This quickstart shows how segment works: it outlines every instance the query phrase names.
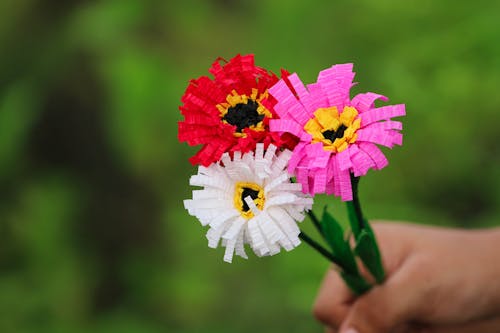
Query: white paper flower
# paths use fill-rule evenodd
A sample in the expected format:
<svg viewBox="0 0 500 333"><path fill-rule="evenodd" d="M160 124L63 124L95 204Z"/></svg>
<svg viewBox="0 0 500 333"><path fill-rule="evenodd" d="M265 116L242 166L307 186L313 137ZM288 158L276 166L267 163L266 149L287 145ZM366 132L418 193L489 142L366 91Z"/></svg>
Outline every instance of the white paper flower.
<svg viewBox="0 0 500 333"><path fill-rule="evenodd" d="M222 156L221 163L215 163L207 167L199 166L198 173L190 178L190 185L203 187L203 189L193 191L193 199L183 201L190 215L197 217L203 226L210 225L207 235L209 247L216 248L221 240L222 245L226 248L224 260L231 263L234 252L241 257L247 258L243 244L249 244L257 256L273 255L279 252L281 247L289 251L300 244L299 235L300 231L296 222L301 222L304 218L304 210L310 210L313 202L312 198L302 193L301 184L291 182L291 176L286 170L288 162L292 154L288 149L277 153L275 145L270 145L264 154L264 144L258 144L255 151L244 154L235 151L233 159L226 153Z"/></svg>

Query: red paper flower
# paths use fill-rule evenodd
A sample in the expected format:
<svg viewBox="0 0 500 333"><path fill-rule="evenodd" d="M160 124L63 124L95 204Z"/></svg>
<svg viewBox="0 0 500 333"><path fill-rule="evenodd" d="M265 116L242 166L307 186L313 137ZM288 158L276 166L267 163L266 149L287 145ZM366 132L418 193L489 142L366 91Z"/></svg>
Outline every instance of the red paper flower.
<svg viewBox="0 0 500 333"><path fill-rule="evenodd" d="M278 118L273 108L276 102L268 93L268 89L276 83L279 79L276 75L260 67L255 66L253 55L237 55L228 62L220 58L214 62L209 71L214 76L213 80L207 76L202 76L197 79L191 80L181 100L183 104L179 108L185 119L178 123L178 140L193 145L203 145L202 149L188 160L194 165L208 166L212 163L219 161L223 153L239 151L243 153L254 150L257 143L262 142L267 147L271 143L278 147L293 149L297 140L290 134L283 135L269 131L269 119ZM286 77L288 73L282 70L282 77ZM222 66L221 61L225 62Z"/></svg>

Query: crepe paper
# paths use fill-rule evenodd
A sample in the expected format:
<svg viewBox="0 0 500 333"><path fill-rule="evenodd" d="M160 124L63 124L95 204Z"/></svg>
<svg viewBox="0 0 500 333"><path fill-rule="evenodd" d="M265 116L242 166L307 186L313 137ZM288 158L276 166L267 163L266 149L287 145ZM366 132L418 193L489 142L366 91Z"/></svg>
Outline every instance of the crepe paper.
<svg viewBox="0 0 500 333"><path fill-rule="evenodd" d="M367 231L367 229L363 229L358 237L356 241L356 245L355 250L357 254L362 260L364 264L368 270L379 284L383 282L385 278L385 274L381 260L381 255L377 245L375 237L373 232Z"/></svg>
<svg viewBox="0 0 500 333"><path fill-rule="evenodd" d="M348 273L344 271L343 270L340 274L345 283L346 283L351 290L352 291L358 296L359 296L369 291L372 287L371 285L366 282L366 280L359 275L353 275Z"/></svg>
<svg viewBox="0 0 500 333"><path fill-rule="evenodd" d="M344 238L344 232L342 227L336 219L331 215L327 211L325 207L321 221L321 226L323 231L323 235L325 239L335 255L341 260L343 268L347 273L354 274L359 274L359 270L358 270L354 255L349 244L348 240Z"/></svg>
<svg viewBox="0 0 500 333"><path fill-rule="evenodd" d="M353 196L353 200L346 202L348 217L351 228L351 230L354 235L356 240L358 238L361 232L366 226L364 222L364 217L362 212L358 194L359 177L356 177L352 175L350 176Z"/></svg>
<svg viewBox="0 0 500 333"><path fill-rule="evenodd" d="M363 215L359 198L358 189L360 178L353 175L351 175L351 182L352 186L353 200L346 202L348 213L349 222L355 239L355 251L365 266L375 279L377 283L382 283L385 278L385 273L380 252L375 235L370 225Z"/></svg>
<svg viewBox="0 0 500 333"><path fill-rule="evenodd" d="M298 237L305 242L315 250L322 255L332 263L335 265L340 267L340 260L333 254L327 250L317 242L305 233L301 232Z"/></svg>
<svg viewBox="0 0 500 333"><path fill-rule="evenodd" d="M265 148L271 144L281 148L287 148L291 149L297 144L297 138L289 134L281 135L276 132L269 132L269 119L278 117L274 110L275 100L269 97L267 89L277 82L279 78L275 74L255 65L253 55L238 55L228 61L217 59L208 71L213 75L214 79L204 76L191 80L181 100L183 104L179 108L185 120L178 122L178 140L193 145L204 145L189 161L194 165L208 166L212 163L217 162L226 151L232 153L239 151L244 153L255 149L257 143L264 143ZM281 77L286 78L288 72L282 70Z"/></svg>
<svg viewBox="0 0 500 333"><path fill-rule="evenodd" d="M292 74L274 84L268 91L277 102L274 108L280 119L269 119L269 128L273 132L294 134L299 141L295 147L288 168L288 172L296 174L298 181L302 183L304 192L309 194L324 193L340 196L344 201L352 200L350 172L357 177L365 175L369 169L379 170L388 165L387 160L376 144L391 148L395 145L402 145L402 123L391 118L405 115L405 108L403 104L375 107L376 100L387 101L387 97L370 92L359 94L350 99L350 90L353 85L354 72L352 64L339 64L320 72L316 83L304 86L297 74Z"/></svg>
<svg viewBox="0 0 500 333"><path fill-rule="evenodd" d="M236 151L232 157L227 153L222 156L220 163L214 163L207 167L199 166L197 174L191 177L190 185L203 187L201 190L194 190L192 198L183 202L190 215L197 217L203 226L209 226L207 237L209 247L215 248L220 244L226 248L224 261L231 262L234 254L247 258L244 245L249 244L257 256L273 255L279 252L282 247L288 252L300 244L298 223L305 218L304 212L311 209L313 201L309 196L303 193L301 184L291 182L292 175L285 170L292 153L288 150L280 151L271 143L265 151L263 143L256 143L255 152L240 153Z"/></svg>

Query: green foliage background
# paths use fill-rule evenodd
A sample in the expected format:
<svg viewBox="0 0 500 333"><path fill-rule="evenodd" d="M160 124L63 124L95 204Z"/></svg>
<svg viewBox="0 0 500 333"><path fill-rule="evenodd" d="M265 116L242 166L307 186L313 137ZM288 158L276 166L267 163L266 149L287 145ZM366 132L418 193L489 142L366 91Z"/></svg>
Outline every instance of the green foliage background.
<svg viewBox="0 0 500 333"><path fill-rule="evenodd" d="M4 0L0 4L0 332L123 332L320 332L309 311L327 263L306 246L271 258L239 260L230 265L222 262L223 250L207 249L203 228L182 209L182 200L191 196L187 178L196 171L186 160L197 150L177 142L178 105L189 79L203 75L218 55L228 59L238 53L255 53L257 64L277 72L282 67L299 73L306 83L314 81L319 71L335 63L354 62L359 84L354 92L375 91L391 97L391 103L407 103L404 146L386 152L391 165L379 173L371 171L360 183L365 212L371 218L415 221L428 224L478 228L500 223L499 121L500 97L500 2L490 1L367 1L205 0L163 1L119 0L94 1ZM330 212L345 218L344 207L335 202ZM314 207L319 211L331 198L320 197ZM309 220L302 227L312 231Z"/></svg>

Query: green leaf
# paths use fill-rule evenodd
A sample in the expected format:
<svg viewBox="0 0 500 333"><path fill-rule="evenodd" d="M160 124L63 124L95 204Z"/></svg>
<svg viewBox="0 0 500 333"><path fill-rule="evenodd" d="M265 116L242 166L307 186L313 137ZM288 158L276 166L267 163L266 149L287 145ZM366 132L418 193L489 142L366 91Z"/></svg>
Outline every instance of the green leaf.
<svg viewBox="0 0 500 333"><path fill-rule="evenodd" d="M359 274L354 254L348 241L344 237L344 230L337 220L331 215L327 211L325 206L321 222L321 227L325 239L336 257L338 257L345 271L351 274Z"/></svg>
<svg viewBox="0 0 500 333"><path fill-rule="evenodd" d="M362 261L366 267L373 276L378 283L382 283L385 278L385 272L383 267L380 252L376 240L375 236L371 228L368 223L364 223L367 227L361 231L357 239L357 244L355 248L355 251Z"/></svg>

